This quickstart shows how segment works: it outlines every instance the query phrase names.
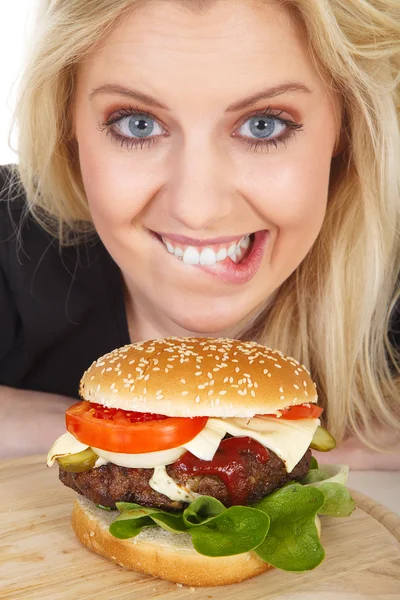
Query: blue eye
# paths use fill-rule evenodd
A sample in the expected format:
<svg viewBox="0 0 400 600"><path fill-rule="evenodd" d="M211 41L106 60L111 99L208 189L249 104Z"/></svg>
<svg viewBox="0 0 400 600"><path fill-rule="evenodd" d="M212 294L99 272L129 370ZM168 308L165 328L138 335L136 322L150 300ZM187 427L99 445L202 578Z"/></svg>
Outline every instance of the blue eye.
<svg viewBox="0 0 400 600"><path fill-rule="evenodd" d="M253 116L246 121L238 130L240 135L254 139L271 139L277 137L286 130L287 124L282 120L273 116Z"/></svg>
<svg viewBox="0 0 400 600"><path fill-rule="evenodd" d="M153 136L161 135L165 132L155 119L145 114L136 113L136 114L121 118L118 122L115 123L115 127L119 132L119 133L128 138L147 138Z"/></svg>

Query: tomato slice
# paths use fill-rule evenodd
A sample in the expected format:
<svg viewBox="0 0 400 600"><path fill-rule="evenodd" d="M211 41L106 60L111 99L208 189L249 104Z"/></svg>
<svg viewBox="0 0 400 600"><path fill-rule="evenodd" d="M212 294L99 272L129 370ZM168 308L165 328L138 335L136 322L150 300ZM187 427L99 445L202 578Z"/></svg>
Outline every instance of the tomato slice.
<svg viewBox="0 0 400 600"><path fill-rule="evenodd" d="M314 404L304 404L290 407L286 409L280 410L281 416L280 418L294 420L310 418L317 418L323 413L323 408L320 407ZM276 417L276 415L263 415L270 417Z"/></svg>
<svg viewBox="0 0 400 600"><path fill-rule="evenodd" d="M141 413L106 407L86 401L81 401L68 408L66 412L66 426L68 431L76 437L82 443L111 452L136 454L140 453L155 452L181 446L183 444L193 439L206 425L208 418L204 417L187 418L177 417L170 417L148 413Z"/></svg>

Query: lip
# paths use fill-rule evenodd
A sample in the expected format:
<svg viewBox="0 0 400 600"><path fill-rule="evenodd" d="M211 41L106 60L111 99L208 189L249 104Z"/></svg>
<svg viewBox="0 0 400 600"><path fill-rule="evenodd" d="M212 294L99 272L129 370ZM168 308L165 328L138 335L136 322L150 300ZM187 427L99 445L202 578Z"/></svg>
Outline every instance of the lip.
<svg viewBox="0 0 400 600"><path fill-rule="evenodd" d="M172 242L180 243L184 245L192 246L197 247L203 247L212 245L229 243L231 242L238 241L242 238L251 234L249 233L240 234L233 236L229 236L210 239L197 239L179 235L171 234L163 232L153 231L156 236L165 238Z"/></svg>
<svg viewBox="0 0 400 600"><path fill-rule="evenodd" d="M257 273L261 265L264 256L267 243L269 236L269 231L263 230L254 233L254 240L250 251L239 263L235 263L229 258L212 266L194 265L196 268L206 272L223 281L230 284L242 285L249 282Z"/></svg>
<svg viewBox="0 0 400 600"><path fill-rule="evenodd" d="M167 234L163 234L149 230L150 234L163 246L165 259L174 261L176 268L185 268L190 270L191 267L197 269L197 272L202 272L206 275L212 276L218 280L228 284L241 285L248 283L257 273L261 265L264 256L270 233L268 230L263 230L252 233L254 239L250 251L239 263L235 263L229 258L217 263L212 266L200 265L185 265L175 257L167 252L163 242L159 236L164 235L168 238L175 241L179 239L190 239L183 236L171 236ZM235 242L239 237L226 237L224 238L217 238ZM205 245L211 243L210 240L201 240ZM192 240L194 242L198 245L198 240Z"/></svg>

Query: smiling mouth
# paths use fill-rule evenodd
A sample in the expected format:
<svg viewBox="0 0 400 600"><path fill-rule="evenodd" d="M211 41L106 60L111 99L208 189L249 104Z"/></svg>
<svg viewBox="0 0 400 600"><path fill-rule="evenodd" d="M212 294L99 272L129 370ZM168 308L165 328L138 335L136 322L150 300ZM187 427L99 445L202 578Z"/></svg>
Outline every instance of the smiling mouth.
<svg viewBox="0 0 400 600"><path fill-rule="evenodd" d="M254 242L255 234L248 234L227 243L210 244L206 246L202 245L200 246L185 244L175 241L167 236L162 236L156 232L152 232L163 245L170 254L175 256L179 260L188 265L199 265L210 266L221 263L227 259L236 264L240 263L249 253Z"/></svg>

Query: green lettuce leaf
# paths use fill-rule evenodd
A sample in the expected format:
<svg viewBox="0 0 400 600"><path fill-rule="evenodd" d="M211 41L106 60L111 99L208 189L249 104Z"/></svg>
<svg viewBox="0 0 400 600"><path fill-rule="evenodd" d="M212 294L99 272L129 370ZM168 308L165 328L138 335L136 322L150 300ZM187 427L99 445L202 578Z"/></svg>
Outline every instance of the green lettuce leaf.
<svg viewBox="0 0 400 600"><path fill-rule="evenodd" d="M300 483L303 485L311 485L318 488L324 482L333 482L345 485L348 479L349 469L348 465L338 464L340 465L323 465L317 469L311 469L305 478L302 479Z"/></svg>
<svg viewBox="0 0 400 600"><path fill-rule="evenodd" d="M183 512L183 519L188 527L193 527L201 525L204 525L212 519L226 511L226 507L221 502L214 498L209 496L201 496L191 503Z"/></svg>
<svg viewBox="0 0 400 600"><path fill-rule="evenodd" d="M275 567L289 571L303 571L315 568L324 558L325 554L319 538L315 520L317 513L324 504L325 496L319 489L308 487L295 483L277 490L254 505L254 507L266 513L270 518L270 526L268 534L264 541L254 551L264 560Z"/></svg>
<svg viewBox="0 0 400 600"><path fill-rule="evenodd" d="M254 549L263 542L268 532L270 520L268 516L261 511L253 508L241 506L233 506L228 508L222 513L208 520L206 525L198 525L188 530L192 538L193 545L197 552L204 555L213 557L220 556L229 556L244 553Z"/></svg>
<svg viewBox="0 0 400 600"><path fill-rule="evenodd" d="M309 468L312 469L317 469L319 468L318 463L314 456L312 456L310 461L310 465Z"/></svg>
<svg viewBox="0 0 400 600"><path fill-rule="evenodd" d="M157 525L150 516L146 512L146 507L141 507L140 509L128 510L123 511L111 524L109 528L110 533L115 537L121 539L128 539L134 537L139 534L143 527L152 527Z"/></svg>
<svg viewBox="0 0 400 600"><path fill-rule="evenodd" d="M138 535L143 528L158 526L172 533L189 533L192 537L193 545L199 553L209 556L225 556L243 553L253 549L261 543L267 534L269 526L269 517L261 511L249 507L239 506L227 508L220 502L214 498L206 496L202 496L189 505L183 512L175 514L153 508L143 507L137 504L122 502L116 503L117 508L122 512L111 524L109 530L112 535L121 539L127 539Z"/></svg>
<svg viewBox="0 0 400 600"><path fill-rule="evenodd" d="M348 490L345 486L335 482L329 482L327 483L323 483L318 489L323 492L325 499L323 506L319 509L318 514L337 517L347 517L355 510L355 503Z"/></svg>

